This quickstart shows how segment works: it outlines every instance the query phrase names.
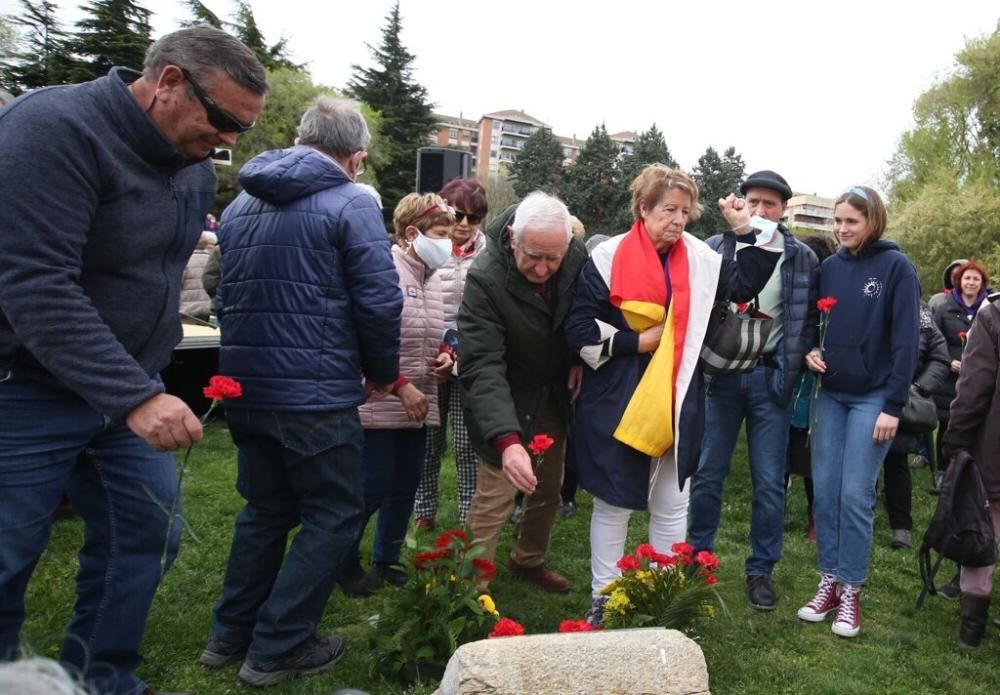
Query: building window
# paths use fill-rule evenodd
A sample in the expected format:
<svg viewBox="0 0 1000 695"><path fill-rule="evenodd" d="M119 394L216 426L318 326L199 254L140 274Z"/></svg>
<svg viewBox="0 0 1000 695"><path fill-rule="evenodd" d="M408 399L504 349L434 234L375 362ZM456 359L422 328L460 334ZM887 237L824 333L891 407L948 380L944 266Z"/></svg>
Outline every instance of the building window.
<svg viewBox="0 0 1000 695"><path fill-rule="evenodd" d="M452 138L456 138L458 134L458 133L456 128L450 128L449 131L449 137Z"/></svg>

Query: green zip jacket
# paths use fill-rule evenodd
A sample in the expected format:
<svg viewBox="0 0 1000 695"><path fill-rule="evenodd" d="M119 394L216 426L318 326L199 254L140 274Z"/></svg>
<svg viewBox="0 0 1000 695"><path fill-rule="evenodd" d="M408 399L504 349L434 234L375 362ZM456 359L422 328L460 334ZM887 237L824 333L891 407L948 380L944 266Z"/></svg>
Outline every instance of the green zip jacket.
<svg viewBox="0 0 1000 695"><path fill-rule="evenodd" d="M518 270L510 245L508 227L513 219L516 206L510 206L493 221L487 230L487 246L470 268L458 317L460 339L458 368L469 434L481 457L490 464L499 466L500 458L491 441L499 435L517 432L525 442L536 434L536 423L551 396L563 417L568 418L568 373L573 357L563 335L563 324L572 302L577 275L588 258L584 244L573 237L557 274L558 297L554 311L547 306L532 284Z"/></svg>

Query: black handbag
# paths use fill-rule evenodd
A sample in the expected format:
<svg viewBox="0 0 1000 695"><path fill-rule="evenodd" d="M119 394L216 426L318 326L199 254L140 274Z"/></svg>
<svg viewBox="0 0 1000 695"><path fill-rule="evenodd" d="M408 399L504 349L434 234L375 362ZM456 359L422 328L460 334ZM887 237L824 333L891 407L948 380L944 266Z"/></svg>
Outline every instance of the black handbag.
<svg viewBox="0 0 1000 695"><path fill-rule="evenodd" d="M700 356L700 363L704 373L713 374L751 371L758 364L772 326L773 319L756 310L756 302L744 312L734 311L729 302L717 301L713 307Z"/></svg>
<svg viewBox="0 0 1000 695"><path fill-rule="evenodd" d="M715 374L750 371L757 366L771 330L773 319L758 310L759 302L756 298L745 311L734 311L729 301L717 299L712 308L705 337L700 355L700 366L706 374ZM735 255L735 244L727 245L722 257L732 259Z"/></svg>
<svg viewBox="0 0 1000 695"><path fill-rule="evenodd" d="M899 428L901 432L912 434L919 434L932 432L938 426L937 409L936 405L932 398L921 394L911 388L909 398L901 413Z"/></svg>

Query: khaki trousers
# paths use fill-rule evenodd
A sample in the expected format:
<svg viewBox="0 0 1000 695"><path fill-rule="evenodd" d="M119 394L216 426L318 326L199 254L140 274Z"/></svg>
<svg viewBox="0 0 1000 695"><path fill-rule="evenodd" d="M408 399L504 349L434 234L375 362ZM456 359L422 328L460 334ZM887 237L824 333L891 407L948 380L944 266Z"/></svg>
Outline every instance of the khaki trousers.
<svg viewBox="0 0 1000 695"><path fill-rule="evenodd" d="M555 441L535 469L537 484L536 490L525 498L525 511L520 526L516 529L511 558L518 564L525 567L534 567L543 564L548 548L551 533L560 505L560 493L564 468L566 436L566 427L563 420L544 416L540 421L538 431L552 437ZM474 538L483 540L485 551L484 558L494 561L500 534L512 511L517 491L500 468L491 465L480 459L476 490L468 515L466 526Z"/></svg>

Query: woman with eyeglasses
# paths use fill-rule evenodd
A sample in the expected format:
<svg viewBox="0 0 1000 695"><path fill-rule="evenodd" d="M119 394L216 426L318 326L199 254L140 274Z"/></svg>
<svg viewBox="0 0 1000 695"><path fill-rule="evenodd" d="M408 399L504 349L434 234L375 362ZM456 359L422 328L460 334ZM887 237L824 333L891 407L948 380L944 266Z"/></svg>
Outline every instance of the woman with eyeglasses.
<svg viewBox="0 0 1000 695"><path fill-rule="evenodd" d="M464 526L468 510L475 491L478 466L478 458L465 427L459 384L454 371L439 388L440 426L429 427L423 471L417 493L414 512L416 529L430 530L434 528L438 502L438 484L441 462L446 446L447 421L450 416L452 423L452 446L457 472L459 525ZM457 328L457 313L462 301L466 276L473 261L485 247L486 239L480 227L487 212L486 192L481 183L476 178L456 178L446 184L439 194L455 209L456 223L451 230L452 253L437 273L443 288L444 308L444 335L441 342L447 345L457 360L459 349Z"/></svg>
<svg viewBox="0 0 1000 695"><path fill-rule="evenodd" d="M903 407L907 403L918 360L920 289L915 268L895 243L880 239L886 227L886 208L873 188L853 186L836 198L834 212L835 232L841 248L821 266L820 297L833 297L837 302L822 318L820 344L806 354L806 365L819 376L818 392L812 410L812 472L815 495L814 510L820 578L817 593L796 613L801 620L818 623L835 613L831 632L846 639L858 635L861 625L860 592L867 579L873 536L876 483L881 466L897 432Z"/></svg>

